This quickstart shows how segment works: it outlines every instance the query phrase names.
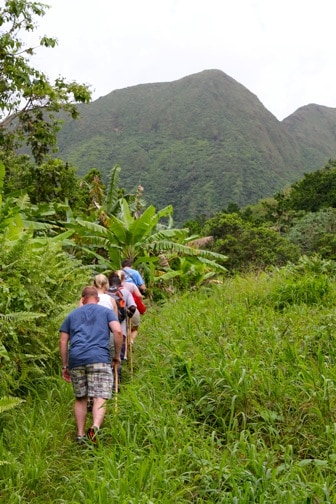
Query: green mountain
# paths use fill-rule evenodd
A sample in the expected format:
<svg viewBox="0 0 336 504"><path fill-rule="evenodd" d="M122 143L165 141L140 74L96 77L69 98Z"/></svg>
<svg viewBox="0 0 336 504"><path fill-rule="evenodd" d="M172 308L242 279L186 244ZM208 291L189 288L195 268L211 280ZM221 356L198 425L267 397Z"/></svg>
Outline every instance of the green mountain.
<svg viewBox="0 0 336 504"><path fill-rule="evenodd" d="M302 157L306 172L315 171L327 160L331 158L335 159L336 155L336 109L314 104L311 104L300 108L294 113L285 119L283 123L287 130L297 142L300 146L302 153Z"/></svg>
<svg viewBox="0 0 336 504"><path fill-rule="evenodd" d="M160 209L168 204L173 204L175 221L181 223L200 214L210 215L224 208L231 202L244 206L272 194L300 178L305 172L317 169L335 153L335 137L326 139L324 132L329 128L325 113L318 125L321 142L312 147L310 141L314 130L305 107L282 122L278 121L249 90L221 71L207 70L173 82L140 85L114 91L87 105L80 106L81 119L77 121L66 121L59 135L59 156L76 166L81 176L94 167L100 170L106 180L112 166L117 163L122 167L120 185L131 191L140 184L144 186L146 200Z"/></svg>

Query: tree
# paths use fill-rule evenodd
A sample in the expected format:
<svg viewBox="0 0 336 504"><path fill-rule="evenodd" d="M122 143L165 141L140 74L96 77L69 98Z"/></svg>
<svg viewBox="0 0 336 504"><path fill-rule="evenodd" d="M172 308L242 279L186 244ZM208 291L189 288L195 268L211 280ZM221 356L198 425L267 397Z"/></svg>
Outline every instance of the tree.
<svg viewBox="0 0 336 504"><path fill-rule="evenodd" d="M289 260L295 262L299 256L299 248L286 239L281 237L273 230L260 226L256 226L236 214L229 214L221 213L208 220L204 228L204 232L209 235L213 236L214 242L210 249L216 252L227 255L229 258L227 264L228 269L232 272L254 269L263 269L268 266L273 265L280 266L286 264Z"/></svg>
<svg viewBox="0 0 336 504"><path fill-rule="evenodd" d="M298 211L302 210L306 212L316 212L323 208L336 208L336 161L330 160L324 168L308 174L305 174L303 179L294 184L288 194L284 199L284 204L287 209Z"/></svg>
<svg viewBox="0 0 336 504"><path fill-rule="evenodd" d="M85 103L90 101L91 95L88 86L74 82L68 82L62 77L57 78L52 84L45 74L31 66L30 60L35 53L36 47L27 46L20 38L20 32L33 32L36 28L35 17L44 16L48 6L41 3L22 0L6 0L0 11L0 143L4 152L10 152L23 144L28 144L36 161L40 163L49 151L56 146L56 134L60 127L59 113L63 111L75 118L79 115L75 104L79 102ZM37 45L51 48L57 44L56 39L43 36Z"/></svg>
<svg viewBox="0 0 336 504"><path fill-rule="evenodd" d="M311 256L317 253L324 259L326 258L335 260L336 256L336 208L329 208L327 209L322 209L317 212L309 212L295 222L287 235L289 240L293 243L300 246L301 253L306 255Z"/></svg>

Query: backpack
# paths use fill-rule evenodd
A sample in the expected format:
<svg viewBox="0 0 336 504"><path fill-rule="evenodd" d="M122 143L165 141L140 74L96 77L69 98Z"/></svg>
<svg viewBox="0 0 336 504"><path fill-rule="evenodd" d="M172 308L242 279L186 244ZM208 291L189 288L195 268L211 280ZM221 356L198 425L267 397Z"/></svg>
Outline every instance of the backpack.
<svg viewBox="0 0 336 504"><path fill-rule="evenodd" d="M117 286L113 286L109 288L107 292L116 302L118 310L118 319L120 323L124 321L126 318L126 310L125 301L123 297L123 295L120 289L121 288Z"/></svg>

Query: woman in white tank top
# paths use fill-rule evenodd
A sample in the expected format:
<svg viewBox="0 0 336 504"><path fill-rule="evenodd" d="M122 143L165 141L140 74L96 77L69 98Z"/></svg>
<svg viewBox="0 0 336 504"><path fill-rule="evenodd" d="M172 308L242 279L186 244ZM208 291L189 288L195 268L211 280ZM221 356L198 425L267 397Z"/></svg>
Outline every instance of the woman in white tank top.
<svg viewBox="0 0 336 504"><path fill-rule="evenodd" d="M109 286L108 278L104 274L99 274L94 277L93 284L97 288L99 296L99 300L98 304L113 310L118 318L118 310L117 305L114 299L108 294L106 292Z"/></svg>

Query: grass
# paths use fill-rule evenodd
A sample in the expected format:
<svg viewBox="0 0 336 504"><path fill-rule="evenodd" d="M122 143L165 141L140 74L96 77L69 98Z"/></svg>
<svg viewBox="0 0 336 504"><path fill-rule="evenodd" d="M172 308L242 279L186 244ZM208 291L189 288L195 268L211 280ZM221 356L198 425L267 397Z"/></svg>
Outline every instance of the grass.
<svg viewBox="0 0 336 504"><path fill-rule="evenodd" d="M151 309L145 314L134 352L134 377L125 369L116 412L113 398L110 403L98 448L76 446L75 441L72 388L57 376L49 376L37 383L21 406L1 414L0 461L0 501L14 503L99 503L116 502L124 504L221 503L336 503L336 395L335 390L336 370L334 337L336 325L334 309L336 290L332 278L299 278L280 271L228 280L225 284L173 299L159 310ZM309 296L302 295L302 285L318 286Z"/></svg>

